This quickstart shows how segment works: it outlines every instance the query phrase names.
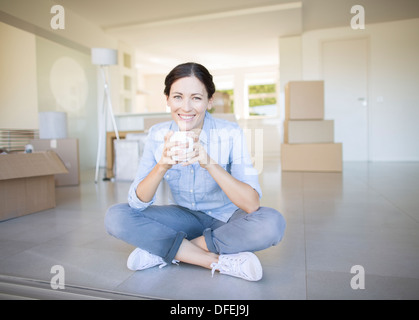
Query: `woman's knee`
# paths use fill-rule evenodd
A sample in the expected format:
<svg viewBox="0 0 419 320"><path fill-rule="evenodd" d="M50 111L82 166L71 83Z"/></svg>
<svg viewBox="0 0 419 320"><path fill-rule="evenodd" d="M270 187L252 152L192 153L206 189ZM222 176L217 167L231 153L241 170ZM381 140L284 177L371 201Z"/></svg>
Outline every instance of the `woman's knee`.
<svg viewBox="0 0 419 320"><path fill-rule="evenodd" d="M263 227L263 231L267 238L269 238L272 244L275 245L281 241L283 237L285 230L286 226L286 222L282 214L278 211L272 208L262 207L264 217L263 221L265 222Z"/></svg>
<svg viewBox="0 0 419 320"><path fill-rule="evenodd" d="M121 204L116 204L108 208L106 213L104 222L106 231L110 234L117 237L119 233L123 231L124 220L126 219L127 215L127 211L132 210L127 203L119 203Z"/></svg>

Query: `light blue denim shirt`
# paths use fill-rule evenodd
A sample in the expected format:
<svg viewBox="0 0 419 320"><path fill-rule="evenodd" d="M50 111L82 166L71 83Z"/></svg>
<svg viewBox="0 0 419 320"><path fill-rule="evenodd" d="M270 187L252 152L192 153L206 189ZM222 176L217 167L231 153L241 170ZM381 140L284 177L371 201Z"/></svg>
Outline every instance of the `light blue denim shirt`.
<svg viewBox="0 0 419 320"><path fill-rule="evenodd" d="M202 168L198 162L187 166L175 165L167 171L164 177L170 187L175 204L196 211L201 211L210 216L224 222L228 221L231 216L238 208L230 200L218 185L206 169ZM258 179L257 171L253 168L243 132L236 123L221 119L214 118L207 112L205 116L203 127L199 139L209 156L227 171L235 178L248 184L257 191L260 198L262 194ZM151 128L145 144L143 155L140 162L137 174L129 190L128 202L131 207L142 210L154 203L156 196L149 202L142 202L136 195L137 186L151 171L161 158L164 144L164 137L169 130L178 131L178 126L173 120L155 125Z"/></svg>

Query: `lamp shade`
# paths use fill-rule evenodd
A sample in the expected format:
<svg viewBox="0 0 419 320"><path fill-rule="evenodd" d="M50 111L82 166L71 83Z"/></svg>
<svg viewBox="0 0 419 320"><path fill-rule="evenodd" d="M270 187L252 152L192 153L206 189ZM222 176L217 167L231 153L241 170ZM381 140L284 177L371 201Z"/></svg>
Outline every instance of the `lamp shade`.
<svg viewBox="0 0 419 320"><path fill-rule="evenodd" d="M63 139L67 138L67 114L64 112L56 112L53 111L49 112L39 112L39 139Z"/></svg>
<svg viewBox="0 0 419 320"><path fill-rule="evenodd" d="M91 50L91 54L92 64L99 65L113 65L117 64L117 50L113 49L105 48L92 48Z"/></svg>

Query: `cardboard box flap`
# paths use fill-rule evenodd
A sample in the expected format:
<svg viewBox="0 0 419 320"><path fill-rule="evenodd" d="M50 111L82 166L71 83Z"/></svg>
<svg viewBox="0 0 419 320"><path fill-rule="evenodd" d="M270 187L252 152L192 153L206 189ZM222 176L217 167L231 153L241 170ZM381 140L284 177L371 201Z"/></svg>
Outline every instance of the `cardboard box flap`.
<svg viewBox="0 0 419 320"><path fill-rule="evenodd" d="M21 153L0 155L0 180L4 180L11 179L31 177L50 175L68 173L68 171L62 161L56 153L52 151L48 151L47 152Z"/></svg>

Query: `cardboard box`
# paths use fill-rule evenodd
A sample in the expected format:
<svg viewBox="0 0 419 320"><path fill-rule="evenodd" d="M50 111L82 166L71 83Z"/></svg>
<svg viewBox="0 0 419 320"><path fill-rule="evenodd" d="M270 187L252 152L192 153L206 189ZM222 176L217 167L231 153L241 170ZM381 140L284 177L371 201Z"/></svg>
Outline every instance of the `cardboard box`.
<svg viewBox="0 0 419 320"><path fill-rule="evenodd" d="M334 120L284 120L284 143L294 144L297 143L334 143Z"/></svg>
<svg viewBox="0 0 419 320"><path fill-rule="evenodd" d="M140 155L139 142L135 140L119 139L121 140L114 140L115 158L114 171L115 169L115 179L118 181L133 181L136 175L138 169L138 165L140 160Z"/></svg>
<svg viewBox="0 0 419 320"><path fill-rule="evenodd" d="M55 207L55 188L54 175L68 172L64 164L55 152L39 152L35 153L21 153L0 155L0 221Z"/></svg>
<svg viewBox="0 0 419 320"><path fill-rule="evenodd" d="M281 144L281 167L283 171L300 171L323 172L342 172L342 143L326 143L322 144Z"/></svg>
<svg viewBox="0 0 419 320"><path fill-rule="evenodd" d="M60 157L69 172L65 174L55 174L55 186L64 186L79 185L80 181L79 156L78 139L72 138L67 138L65 139L35 139L30 141L30 144L32 144L35 152L42 151L54 151Z"/></svg>
<svg viewBox="0 0 419 320"><path fill-rule="evenodd" d="M285 86L285 119L290 120L322 120L324 117L324 81L290 81Z"/></svg>
<svg viewBox="0 0 419 320"><path fill-rule="evenodd" d="M138 166L144 150L144 148L148 135L147 133L128 133L125 139L114 140L114 148L115 156L114 167L115 175L114 173L115 180L120 181L133 181L135 177L138 170Z"/></svg>
<svg viewBox="0 0 419 320"><path fill-rule="evenodd" d="M117 140L116 135L114 131L109 131L107 132L106 133L106 173L105 175L106 179L110 179L115 176L114 175L114 163L115 155L114 144L114 140ZM125 139L128 134L135 133L141 133L144 131L120 131L118 132L120 139Z"/></svg>

